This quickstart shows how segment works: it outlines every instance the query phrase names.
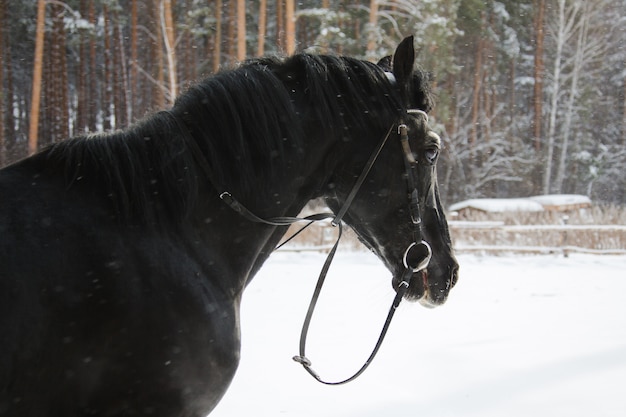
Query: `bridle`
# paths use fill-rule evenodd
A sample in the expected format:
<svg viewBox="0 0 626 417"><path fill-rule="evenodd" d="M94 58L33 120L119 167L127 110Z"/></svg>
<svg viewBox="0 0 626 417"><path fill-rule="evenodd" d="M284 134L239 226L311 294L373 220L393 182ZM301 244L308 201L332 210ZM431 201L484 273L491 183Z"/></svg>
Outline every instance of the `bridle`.
<svg viewBox="0 0 626 417"><path fill-rule="evenodd" d="M338 235L335 243L329 252L320 273L303 325L300 338L299 354L292 359L301 364L308 373L321 383L328 385L337 385L344 384L353 380L360 376L372 362L383 342L394 314L409 287L412 275L427 267L433 254L430 245L421 238L421 222L417 176L417 168L418 162L415 158L409 142L407 125L401 121L391 126L370 157L342 206L336 215L332 213L321 213L301 218L295 217L278 217L267 219L263 219L257 216L240 203L228 192L222 192L219 197L235 211L250 221L275 226L286 226L303 221L308 223L276 248L280 247L295 237L303 230L315 222L330 219L332 225L338 228ZM405 269L378 339L370 355L359 370L349 378L336 382L329 382L322 379L312 368L312 364L305 354L306 342L309 326L325 279L337 249L342 233L342 220L392 133L395 126L399 135L404 158L407 181L409 211L412 227L413 241L405 250L402 261ZM428 116L423 110L409 109L406 114L414 114L423 116L428 124Z"/></svg>

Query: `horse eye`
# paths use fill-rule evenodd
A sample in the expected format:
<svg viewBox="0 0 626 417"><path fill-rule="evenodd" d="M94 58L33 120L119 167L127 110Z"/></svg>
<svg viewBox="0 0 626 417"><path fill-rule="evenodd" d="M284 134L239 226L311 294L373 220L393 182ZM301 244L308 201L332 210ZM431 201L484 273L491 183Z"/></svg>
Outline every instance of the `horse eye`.
<svg viewBox="0 0 626 417"><path fill-rule="evenodd" d="M439 150L434 148L433 149L429 149L425 150L425 156L428 162L430 163L434 163L438 156L439 152Z"/></svg>

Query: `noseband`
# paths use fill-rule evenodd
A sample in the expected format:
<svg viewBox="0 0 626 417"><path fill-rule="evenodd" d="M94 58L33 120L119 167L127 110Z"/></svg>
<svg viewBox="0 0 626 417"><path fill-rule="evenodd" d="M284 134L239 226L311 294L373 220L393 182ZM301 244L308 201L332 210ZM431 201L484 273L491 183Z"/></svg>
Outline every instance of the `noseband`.
<svg viewBox="0 0 626 417"><path fill-rule="evenodd" d="M394 314L409 287L412 275L426 268L431 260L432 252L430 245L421 238L421 221L417 183L417 162L410 146L407 125L402 122L390 127L381 141L370 157L341 208L336 215L329 213L316 214L302 218L292 217L279 217L268 219L263 219L255 215L239 202L228 192L221 193L220 198L234 210L244 217L251 221L276 226L286 226L303 220L309 223L277 247L281 247L314 222L332 218L331 224L338 228L338 235L335 243L329 253L320 273L303 325L300 338L299 354L292 359L301 364L308 373L321 383L328 385L337 385L344 384L353 380L360 376L371 363L376 355L384 339ZM375 346L370 355L360 369L349 378L336 382L329 382L322 379L311 367L312 363L305 355L306 340L311 319L328 271L337 249L342 233L342 219L346 213L396 126L402 147L407 179L410 220L412 225L413 241L405 250L402 261L405 269L383 327ZM428 124L428 116L423 110L409 109L406 113L422 115Z"/></svg>

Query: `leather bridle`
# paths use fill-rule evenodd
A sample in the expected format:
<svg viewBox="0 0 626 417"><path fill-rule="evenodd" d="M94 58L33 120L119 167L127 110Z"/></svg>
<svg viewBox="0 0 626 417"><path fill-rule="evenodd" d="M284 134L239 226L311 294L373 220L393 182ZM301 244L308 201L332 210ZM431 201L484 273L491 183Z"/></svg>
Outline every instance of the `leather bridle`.
<svg viewBox="0 0 626 417"><path fill-rule="evenodd" d="M412 276L427 267L432 256L431 246L421 238L421 220L419 200L417 168L418 162L414 155L409 142L407 125L402 121L391 126L370 157L342 206L336 215L332 213L324 213L316 214L302 218L294 217L278 217L267 219L263 219L257 216L240 203L228 192L222 192L219 197L234 210L250 221L275 226L286 226L303 221L309 222L302 229L282 243L277 248L283 245L292 239L299 233L314 222L331 219L331 224L338 228L338 235L335 243L329 252L320 273L303 325L300 338L299 354L292 359L301 364L308 373L321 383L328 385L337 385L344 384L353 380L363 373L373 360L381 346L396 310L409 287ZM395 126L399 136L404 157L407 181L410 219L412 225L413 241L405 250L402 261L405 269L397 288L395 296L382 329L375 346L368 358L359 370L350 377L337 382L329 382L322 379L312 368L312 364L305 354L306 342L309 326L325 279L337 249L342 233L342 220L366 178L392 133ZM428 116L423 110L411 109L406 113L422 115L428 123Z"/></svg>

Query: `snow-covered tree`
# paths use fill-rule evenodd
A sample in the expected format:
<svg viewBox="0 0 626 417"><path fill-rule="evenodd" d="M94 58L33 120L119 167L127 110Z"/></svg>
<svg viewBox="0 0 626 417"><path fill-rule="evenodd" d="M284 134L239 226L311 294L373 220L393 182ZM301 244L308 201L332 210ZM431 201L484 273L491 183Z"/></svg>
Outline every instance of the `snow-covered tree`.
<svg viewBox="0 0 626 417"><path fill-rule="evenodd" d="M606 8L611 2L607 0L556 0L556 6L549 15L548 39L555 53L548 60L551 71L546 84L549 98L548 111L548 124L545 142L545 158L543 174L543 192L547 194L553 192L560 193L565 191L564 186L571 160L570 150L573 146L575 152L583 151L582 147L586 142L587 126L594 125L594 112L592 106L603 99L597 94L600 88L599 82L603 68L603 62L616 45L612 45L610 33L614 29L606 20Z"/></svg>

